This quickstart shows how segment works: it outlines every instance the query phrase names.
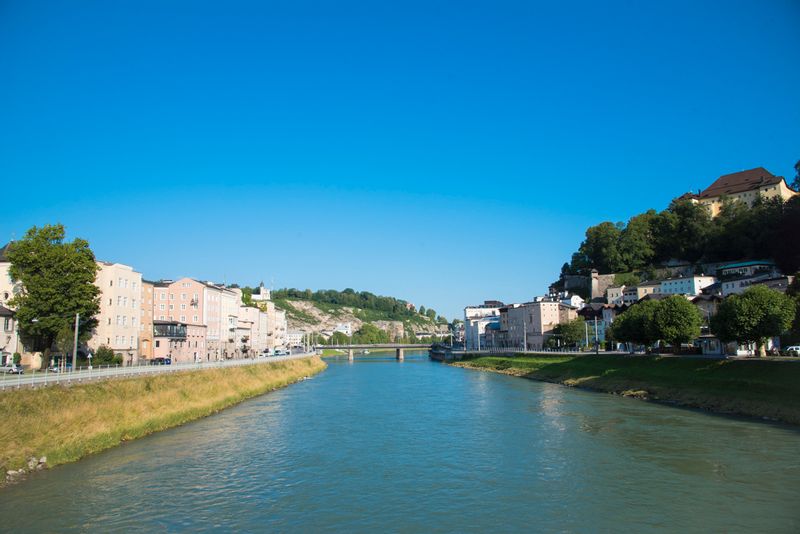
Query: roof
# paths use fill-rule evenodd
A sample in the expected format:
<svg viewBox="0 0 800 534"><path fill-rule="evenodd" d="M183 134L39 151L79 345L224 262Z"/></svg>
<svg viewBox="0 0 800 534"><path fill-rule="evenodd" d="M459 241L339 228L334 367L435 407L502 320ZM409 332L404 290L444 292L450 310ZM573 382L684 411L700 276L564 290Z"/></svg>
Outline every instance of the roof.
<svg viewBox="0 0 800 534"><path fill-rule="evenodd" d="M9 262L9 260L7 257L7 252L9 247L11 243L8 243L1 248L0 249L0 262Z"/></svg>
<svg viewBox="0 0 800 534"><path fill-rule="evenodd" d="M0 305L0 316L14 316L15 312L5 307Z"/></svg>
<svg viewBox="0 0 800 534"><path fill-rule="evenodd" d="M676 198L676 200L694 200L698 199L698 195L690 191Z"/></svg>
<svg viewBox="0 0 800 534"><path fill-rule="evenodd" d="M719 267L718 270L725 270L727 269L744 267L762 265L775 266L774 262L767 260L754 260L752 261L748 261L740 262L724 265Z"/></svg>
<svg viewBox="0 0 800 534"><path fill-rule="evenodd" d="M721 176L706 189L699 194L698 198L705 199L744 192L758 189L764 186L778 184L785 179L774 175L762 167L758 167L753 169L742 171Z"/></svg>

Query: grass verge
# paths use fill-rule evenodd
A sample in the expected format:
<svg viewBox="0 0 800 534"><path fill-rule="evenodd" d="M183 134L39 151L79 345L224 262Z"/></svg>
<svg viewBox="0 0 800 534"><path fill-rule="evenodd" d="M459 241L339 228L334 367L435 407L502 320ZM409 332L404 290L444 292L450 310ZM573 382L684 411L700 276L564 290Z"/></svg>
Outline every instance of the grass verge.
<svg viewBox="0 0 800 534"><path fill-rule="evenodd" d="M106 381L69 387L53 386L36 389L11 390L0 393L0 413L4 415L0 432L0 472L22 468L30 458L46 457L48 467L72 461L134 439L204 417L247 399L287 385L324 370L327 365L315 356L311 358L220 369L192 371Z"/></svg>
<svg viewBox="0 0 800 534"><path fill-rule="evenodd" d="M571 386L698 408L720 413L767 418L800 426L800 362L759 360L716 360L663 357L608 355L559 355L554 356L480 357L452 363L457 366L497 372Z"/></svg>

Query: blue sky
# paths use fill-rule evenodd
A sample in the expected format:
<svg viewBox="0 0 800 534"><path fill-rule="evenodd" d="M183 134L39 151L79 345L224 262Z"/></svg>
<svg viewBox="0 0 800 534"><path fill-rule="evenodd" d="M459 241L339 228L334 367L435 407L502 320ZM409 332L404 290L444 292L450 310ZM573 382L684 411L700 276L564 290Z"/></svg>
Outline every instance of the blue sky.
<svg viewBox="0 0 800 534"><path fill-rule="evenodd" d="M0 0L0 124L1 240L22 236L29 226L62 222L71 236L87 238L99 258L131 264L150 279L186 276L245 284L274 281L275 287L357 289L404 298L453 317L467 304L493 298L516 302L544 292L592 223L623 220L649 208L663 209L675 195L706 186L719 175L760 165L789 179L800 154L800 5L797 1L643 2L288 2L116 1L48 2Z"/></svg>

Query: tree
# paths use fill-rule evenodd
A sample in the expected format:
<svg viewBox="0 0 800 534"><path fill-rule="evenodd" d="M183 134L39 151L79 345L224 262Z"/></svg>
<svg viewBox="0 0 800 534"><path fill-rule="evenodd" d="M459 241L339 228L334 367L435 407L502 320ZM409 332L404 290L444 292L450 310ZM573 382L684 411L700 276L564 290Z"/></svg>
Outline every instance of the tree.
<svg viewBox="0 0 800 534"><path fill-rule="evenodd" d="M640 269L650 264L655 256L655 249L653 237L652 225L656 217L656 213L654 210L632 217L620 235L618 247L621 261L629 270Z"/></svg>
<svg viewBox="0 0 800 534"><path fill-rule="evenodd" d="M436 316L436 313L434 309L432 309L428 308L425 314L429 319L434 320Z"/></svg>
<svg viewBox="0 0 800 534"><path fill-rule="evenodd" d="M799 160L795 163L794 167L796 174L791 186L795 191L800 191L800 160Z"/></svg>
<svg viewBox="0 0 800 534"><path fill-rule="evenodd" d="M583 317L579 317L566 323L558 324L554 329L554 333L560 337L561 343L565 346L574 346L578 345L585 339L586 327L586 323Z"/></svg>
<svg viewBox="0 0 800 534"><path fill-rule="evenodd" d="M617 246L621 235L621 223L604 222L586 229L586 237L579 249L579 254L587 259L592 267L604 273L626 270Z"/></svg>
<svg viewBox="0 0 800 534"><path fill-rule="evenodd" d="M426 309L424 306L420 306L418 314L425 316L426 314Z"/></svg>
<svg viewBox="0 0 800 534"><path fill-rule="evenodd" d="M389 336L387 332L369 323L364 323L358 331L353 335L355 343L372 344L389 343Z"/></svg>
<svg viewBox="0 0 800 534"><path fill-rule="evenodd" d="M112 349L105 345L101 345L94 354L92 360L92 365L107 365L122 364L122 356L116 355Z"/></svg>
<svg viewBox="0 0 800 534"><path fill-rule="evenodd" d="M733 295L725 299L719 306L717 314L713 317L711 323L712 331L724 342L735 341L742 344L755 343L761 356L765 356L765 349L767 338L778 336L789 329L795 317L796 305L792 298L761 285L756 285L749 288L740 295Z"/></svg>
<svg viewBox="0 0 800 534"><path fill-rule="evenodd" d="M351 339L347 335L339 331L335 331L332 335L329 340L329 344L334 345L345 345L349 343Z"/></svg>
<svg viewBox="0 0 800 534"><path fill-rule="evenodd" d="M658 301L647 300L633 305L629 309L617 317L612 326L612 335L614 339L625 342L629 342L649 346L656 342L658 338L653 329L653 317L658 306Z"/></svg>
<svg viewBox="0 0 800 534"><path fill-rule="evenodd" d="M7 254L11 264L9 274L13 281L21 282L22 290L9 302L16 310L21 337L38 350L50 350L60 331L73 328L76 313L80 314L79 333L82 340L88 339L97 323L95 317L99 311L99 288L94 284L98 267L87 241L77 238L70 242L65 241L65 230L61 224L30 228L23 239L10 245Z"/></svg>
<svg viewBox="0 0 800 534"><path fill-rule="evenodd" d="M682 296L673 295L657 303L652 316L652 332L654 336L671 344L677 352L681 343L686 343L700 336L700 326L702 322L702 317L698 308Z"/></svg>

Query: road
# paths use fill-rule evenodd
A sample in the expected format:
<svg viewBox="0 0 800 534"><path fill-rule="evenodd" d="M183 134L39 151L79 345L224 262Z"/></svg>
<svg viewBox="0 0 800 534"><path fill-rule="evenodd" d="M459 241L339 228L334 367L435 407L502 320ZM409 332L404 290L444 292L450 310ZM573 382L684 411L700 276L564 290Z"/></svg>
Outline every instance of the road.
<svg viewBox="0 0 800 534"><path fill-rule="evenodd" d="M36 387L57 384L67 385L89 381L123 377L130 377L163 373L198 370L214 369L277 362L310 357L315 353L296 353L291 355L262 357L252 359L230 360L215 362L177 364L167 365L146 365L124 367L120 366L104 366L63 373L44 371L27 372L23 375L15 375L3 374L0 380L0 390L27 387Z"/></svg>

